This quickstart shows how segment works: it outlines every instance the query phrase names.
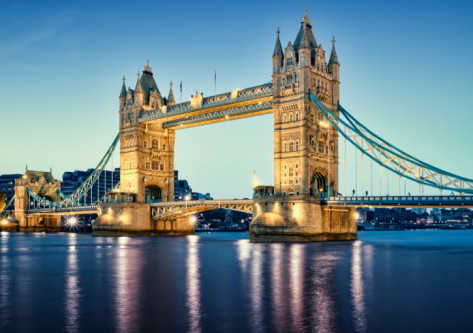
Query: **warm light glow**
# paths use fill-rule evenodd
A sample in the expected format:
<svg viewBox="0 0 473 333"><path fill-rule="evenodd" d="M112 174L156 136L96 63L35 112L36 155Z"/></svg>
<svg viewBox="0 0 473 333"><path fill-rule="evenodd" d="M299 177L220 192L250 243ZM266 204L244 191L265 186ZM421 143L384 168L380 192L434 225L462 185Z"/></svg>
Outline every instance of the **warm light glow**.
<svg viewBox="0 0 473 333"><path fill-rule="evenodd" d="M188 201L192 200L191 199L191 195L189 194L188 194L185 196L185 200Z"/></svg>
<svg viewBox="0 0 473 333"><path fill-rule="evenodd" d="M197 218L195 216L191 216L190 220L192 224L195 224L197 222Z"/></svg>
<svg viewBox="0 0 473 333"><path fill-rule="evenodd" d="M230 117L227 115L224 117L227 119Z"/></svg>
<svg viewBox="0 0 473 333"><path fill-rule="evenodd" d="M358 220L360 217L360 215L357 211L355 214L356 219Z"/></svg>
<svg viewBox="0 0 473 333"><path fill-rule="evenodd" d="M4 225L8 224L8 220L6 219L2 219L1 222L2 225Z"/></svg>
<svg viewBox="0 0 473 333"><path fill-rule="evenodd" d="M74 227L77 226L77 225L79 221L78 221L77 217L73 216L72 216L68 218L66 224L67 225L70 227Z"/></svg>
<svg viewBox="0 0 473 333"><path fill-rule="evenodd" d="M329 124L328 120L325 119L319 122L320 127L327 128L329 127Z"/></svg>
<svg viewBox="0 0 473 333"><path fill-rule="evenodd" d="M259 179L256 175L256 170L253 174L252 181L252 189L256 188L256 187L261 185Z"/></svg>
<svg viewBox="0 0 473 333"><path fill-rule="evenodd" d="M120 217L120 221L124 222L126 219L125 214L122 214Z"/></svg>

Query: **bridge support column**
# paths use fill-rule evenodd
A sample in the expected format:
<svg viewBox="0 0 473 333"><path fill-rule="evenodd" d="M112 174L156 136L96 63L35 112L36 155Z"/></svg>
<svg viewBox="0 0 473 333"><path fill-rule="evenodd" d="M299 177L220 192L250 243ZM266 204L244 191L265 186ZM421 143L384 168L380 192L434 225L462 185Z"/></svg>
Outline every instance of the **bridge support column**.
<svg viewBox="0 0 473 333"><path fill-rule="evenodd" d="M145 203L130 202L126 203L115 203L111 202L101 204L99 215L92 227L93 234L98 235L102 234L109 235L186 235L195 233L195 226L191 220L191 216L183 216L172 218L165 220L153 220L149 204Z"/></svg>
<svg viewBox="0 0 473 333"><path fill-rule="evenodd" d="M336 207L321 205L317 198L308 196L287 196L283 197L267 196L269 197L254 198L253 219L249 232L249 239L253 242L290 242L323 241L356 240L356 211L354 208Z"/></svg>

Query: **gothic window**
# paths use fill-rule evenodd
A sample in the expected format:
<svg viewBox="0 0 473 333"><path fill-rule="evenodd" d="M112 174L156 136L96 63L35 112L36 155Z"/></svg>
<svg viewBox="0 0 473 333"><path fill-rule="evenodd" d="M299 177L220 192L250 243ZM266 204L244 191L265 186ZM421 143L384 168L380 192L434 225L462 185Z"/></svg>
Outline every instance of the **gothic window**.
<svg viewBox="0 0 473 333"><path fill-rule="evenodd" d="M151 163L150 162L146 162L145 164L145 168L149 170L151 169Z"/></svg>
<svg viewBox="0 0 473 333"><path fill-rule="evenodd" d="M292 122L293 120L293 115L294 114L290 113L289 118L289 122Z"/></svg>
<svg viewBox="0 0 473 333"><path fill-rule="evenodd" d="M164 166L162 163L160 166L160 170L163 171L164 171Z"/></svg>
<svg viewBox="0 0 473 333"><path fill-rule="evenodd" d="M158 147L158 141L155 139L153 139L152 142L152 147L153 149L157 149Z"/></svg>
<svg viewBox="0 0 473 333"><path fill-rule="evenodd" d="M166 149L166 145L164 143L162 146L163 151L167 150Z"/></svg>
<svg viewBox="0 0 473 333"><path fill-rule="evenodd" d="M148 142L146 141L144 141L144 148L148 148Z"/></svg>
<svg viewBox="0 0 473 333"><path fill-rule="evenodd" d="M284 147L283 151L286 152L288 151L288 143L286 142L284 143Z"/></svg>
<svg viewBox="0 0 473 333"><path fill-rule="evenodd" d="M292 57L288 57L290 58L287 58L287 65L292 65L293 63Z"/></svg>
<svg viewBox="0 0 473 333"><path fill-rule="evenodd" d="M287 169L287 164L284 164L284 169Z"/></svg>
<svg viewBox="0 0 473 333"><path fill-rule="evenodd" d="M293 177L294 175L294 171L293 167L290 167L289 170L289 177Z"/></svg>
<svg viewBox="0 0 473 333"><path fill-rule="evenodd" d="M299 121L299 114L297 111L295 114L295 121Z"/></svg>
<svg viewBox="0 0 473 333"><path fill-rule="evenodd" d="M294 145L293 141L290 141L289 144L289 151L292 152L294 147Z"/></svg>
<svg viewBox="0 0 473 333"><path fill-rule="evenodd" d="M287 121L287 114L284 114L283 117L283 123L286 123Z"/></svg>
<svg viewBox="0 0 473 333"><path fill-rule="evenodd" d="M319 145L319 153L323 153L322 154L325 152L325 148L323 144L319 144L318 147Z"/></svg>
<svg viewBox="0 0 473 333"><path fill-rule="evenodd" d="M295 145L295 151L299 151L299 140L296 140Z"/></svg>
<svg viewBox="0 0 473 333"><path fill-rule="evenodd" d="M159 170L159 162L157 161L152 161L152 169L155 170Z"/></svg>
<svg viewBox="0 0 473 333"><path fill-rule="evenodd" d="M299 167L298 163L296 163L295 168L298 169Z"/></svg>

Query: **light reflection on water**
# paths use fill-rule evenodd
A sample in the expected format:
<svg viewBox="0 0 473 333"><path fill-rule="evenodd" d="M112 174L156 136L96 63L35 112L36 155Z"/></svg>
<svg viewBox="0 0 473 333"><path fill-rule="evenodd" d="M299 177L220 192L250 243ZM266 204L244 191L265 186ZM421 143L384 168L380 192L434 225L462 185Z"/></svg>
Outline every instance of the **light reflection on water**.
<svg viewBox="0 0 473 333"><path fill-rule="evenodd" d="M313 260L312 281L314 289L312 293L312 304L311 308L313 312L313 330L317 332L331 332L335 331L334 305L333 292L332 288L334 277L334 271L337 257L329 253L316 253Z"/></svg>
<svg viewBox="0 0 473 333"><path fill-rule="evenodd" d="M418 328L430 332L446 332L454 320L456 332L473 332L473 322L454 318L468 318L473 291L467 277L473 275L473 232L430 232L382 233L363 234L364 240L352 242L273 244L249 244L245 234L218 234L183 237L97 237L67 234L1 234L0 244L0 332L149 332L301 332L404 332L407 324L414 331ZM423 240L424 235L438 238Z"/></svg>
<svg viewBox="0 0 473 333"><path fill-rule="evenodd" d="M303 313L304 279L304 253L305 245L301 244L292 244L290 250L290 282L291 298L290 307L292 318L292 322L293 330L299 332L303 330Z"/></svg>
<svg viewBox="0 0 473 333"><path fill-rule="evenodd" d="M187 267L187 309L188 307L190 321L189 326L189 332L193 333L197 333L201 332L200 319L201 315L200 287L200 272L199 249L199 237L194 235L190 236L187 236L188 244Z"/></svg>
<svg viewBox="0 0 473 333"><path fill-rule="evenodd" d="M79 267L77 257L77 252L76 248L77 240L75 234L68 234L68 248L65 293L66 324L66 332L79 332L79 310L80 304L79 300L80 296L79 277Z"/></svg>

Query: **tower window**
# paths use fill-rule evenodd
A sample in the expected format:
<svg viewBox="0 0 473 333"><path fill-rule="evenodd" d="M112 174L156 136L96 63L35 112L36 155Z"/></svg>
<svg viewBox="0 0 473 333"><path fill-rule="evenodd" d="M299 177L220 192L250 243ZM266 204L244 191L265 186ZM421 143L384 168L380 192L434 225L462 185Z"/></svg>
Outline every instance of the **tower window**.
<svg viewBox="0 0 473 333"><path fill-rule="evenodd" d="M152 139L152 147L153 149L157 149L158 147L158 142L155 138L153 141Z"/></svg>
<svg viewBox="0 0 473 333"><path fill-rule="evenodd" d="M146 141L144 141L144 148L148 148L148 142Z"/></svg>
<svg viewBox="0 0 473 333"><path fill-rule="evenodd" d="M289 142L289 151L292 152L294 148L294 144L291 140L291 142Z"/></svg>

